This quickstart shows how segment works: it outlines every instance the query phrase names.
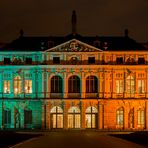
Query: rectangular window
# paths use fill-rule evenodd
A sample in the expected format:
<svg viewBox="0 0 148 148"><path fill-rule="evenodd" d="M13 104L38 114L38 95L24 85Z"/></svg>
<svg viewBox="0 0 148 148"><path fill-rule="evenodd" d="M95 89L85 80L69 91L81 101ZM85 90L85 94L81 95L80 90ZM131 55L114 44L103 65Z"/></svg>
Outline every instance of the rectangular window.
<svg viewBox="0 0 148 148"><path fill-rule="evenodd" d="M95 57L88 57L88 64L95 64Z"/></svg>
<svg viewBox="0 0 148 148"><path fill-rule="evenodd" d="M25 93L32 93L32 80L25 80Z"/></svg>
<svg viewBox="0 0 148 148"><path fill-rule="evenodd" d="M2 81L4 82L3 87L3 92L6 93L10 93L10 82L11 81L7 80Z"/></svg>
<svg viewBox="0 0 148 148"><path fill-rule="evenodd" d="M60 64L60 57L53 57L53 64Z"/></svg>
<svg viewBox="0 0 148 148"><path fill-rule="evenodd" d="M9 110L4 110L4 124L7 124L5 125L10 124L11 124L11 111Z"/></svg>
<svg viewBox="0 0 148 148"><path fill-rule="evenodd" d="M26 58L26 64L32 64L32 58Z"/></svg>
<svg viewBox="0 0 148 148"><path fill-rule="evenodd" d="M145 93L144 84L144 80L138 80L138 93L141 94Z"/></svg>
<svg viewBox="0 0 148 148"><path fill-rule="evenodd" d="M144 110L138 110L138 127L144 128L145 122L145 115Z"/></svg>
<svg viewBox="0 0 148 148"><path fill-rule="evenodd" d="M116 80L116 93L123 93L123 80Z"/></svg>
<svg viewBox="0 0 148 148"><path fill-rule="evenodd" d="M4 58L4 64L10 64L11 63L10 58Z"/></svg>
<svg viewBox="0 0 148 148"><path fill-rule="evenodd" d="M25 110L24 113L24 123L27 124L32 124L32 110Z"/></svg>

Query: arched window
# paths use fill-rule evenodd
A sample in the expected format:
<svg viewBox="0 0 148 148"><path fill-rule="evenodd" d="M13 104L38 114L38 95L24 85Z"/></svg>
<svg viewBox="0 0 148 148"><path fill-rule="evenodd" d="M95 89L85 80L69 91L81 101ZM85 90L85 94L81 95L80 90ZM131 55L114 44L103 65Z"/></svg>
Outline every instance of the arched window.
<svg viewBox="0 0 148 148"><path fill-rule="evenodd" d="M118 128L123 128L124 126L124 111L122 106L121 108L119 108L116 112L116 123Z"/></svg>
<svg viewBox="0 0 148 148"><path fill-rule="evenodd" d="M97 93L98 91L98 79L94 76L88 76L86 79L86 93Z"/></svg>
<svg viewBox="0 0 148 148"><path fill-rule="evenodd" d="M135 92L135 80L133 76L129 75L126 79L126 83L127 93L130 94L134 94Z"/></svg>
<svg viewBox="0 0 148 148"><path fill-rule="evenodd" d="M77 76L71 76L68 80L68 93L80 93L80 78Z"/></svg>
<svg viewBox="0 0 148 148"><path fill-rule="evenodd" d="M137 111L138 117L138 127L140 128L144 128L145 126L145 113L144 109L140 109Z"/></svg>
<svg viewBox="0 0 148 148"><path fill-rule="evenodd" d="M51 93L62 93L62 84L63 86L62 82L62 78L59 76L53 76L51 79Z"/></svg>
<svg viewBox="0 0 148 148"><path fill-rule="evenodd" d="M95 107L91 106L86 109L86 113L85 118L86 128L97 128L97 123L98 117L97 119L98 111Z"/></svg>
<svg viewBox="0 0 148 148"><path fill-rule="evenodd" d="M80 128L80 124L81 126L80 121L81 123L80 118L80 109L78 107L74 106L72 107L68 110L68 128Z"/></svg>
<svg viewBox="0 0 148 148"><path fill-rule="evenodd" d="M51 110L51 128L63 128L63 112L62 108L58 106L54 106Z"/></svg>
<svg viewBox="0 0 148 148"><path fill-rule="evenodd" d="M16 76L14 79L14 94L20 94L21 92L21 86L22 88L21 84L22 86L22 81L20 77L21 76Z"/></svg>

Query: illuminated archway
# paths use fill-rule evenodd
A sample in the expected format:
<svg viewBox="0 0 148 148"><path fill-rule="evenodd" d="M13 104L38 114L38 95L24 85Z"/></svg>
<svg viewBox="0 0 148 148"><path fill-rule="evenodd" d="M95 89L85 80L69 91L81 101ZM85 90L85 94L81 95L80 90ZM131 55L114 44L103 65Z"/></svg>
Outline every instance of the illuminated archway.
<svg viewBox="0 0 148 148"><path fill-rule="evenodd" d="M123 128L124 126L124 110L122 106L121 108L119 108L116 112L116 124L118 128Z"/></svg>
<svg viewBox="0 0 148 148"><path fill-rule="evenodd" d="M97 128L97 123L98 117L97 119L98 113L98 111L95 107L91 106L87 108L85 114L86 112L85 117L85 122L86 128Z"/></svg>
<svg viewBox="0 0 148 148"><path fill-rule="evenodd" d="M58 106L54 106L51 110L50 114L51 112L51 128L63 128L63 112L62 108Z"/></svg>
<svg viewBox="0 0 148 148"><path fill-rule="evenodd" d="M78 107L75 106L71 107L68 111L68 128L80 128L81 124L80 111L80 109Z"/></svg>

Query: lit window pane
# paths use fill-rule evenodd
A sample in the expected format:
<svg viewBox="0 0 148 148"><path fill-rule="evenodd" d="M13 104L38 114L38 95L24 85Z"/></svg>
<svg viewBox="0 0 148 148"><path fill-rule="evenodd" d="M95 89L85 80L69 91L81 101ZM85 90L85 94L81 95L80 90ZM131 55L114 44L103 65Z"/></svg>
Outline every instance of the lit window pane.
<svg viewBox="0 0 148 148"><path fill-rule="evenodd" d="M32 93L32 80L25 80L25 93Z"/></svg>
<svg viewBox="0 0 148 148"><path fill-rule="evenodd" d="M4 80L4 82L3 89L4 93L10 93L10 81L8 80Z"/></svg>
<svg viewBox="0 0 148 148"><path fill-rule="evenodd" d="M123 93L123 80L116 80L116 93Z"/></svg>
<svg viewBox="0 0 148 148"><path fill-rule="evenodd" d="M21 88L22 82L20 76L16 76L14 79L14 94L20 94L21 92Z"/></svg>

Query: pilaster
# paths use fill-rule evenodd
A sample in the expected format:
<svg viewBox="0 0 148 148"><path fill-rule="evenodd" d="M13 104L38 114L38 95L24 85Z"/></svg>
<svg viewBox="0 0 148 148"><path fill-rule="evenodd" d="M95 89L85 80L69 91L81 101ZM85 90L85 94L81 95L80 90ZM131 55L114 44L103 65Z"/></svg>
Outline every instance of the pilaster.
<svg viewBox="0 0 148 148"><path fill-rule="evenodd" d="M104 123L102 122L104 121L103 110L104 107L102 103L100 101L98 104L98 129L103 129L104 124L103 126Z"/></svg>
<svg viewBox="0 0 148 148"><path fill-rule="evenodd" d="M82 74L82 82L81 86L82 90L81 94L81 98L85 98L86 88L86 84L84 72Z"/></svg>

